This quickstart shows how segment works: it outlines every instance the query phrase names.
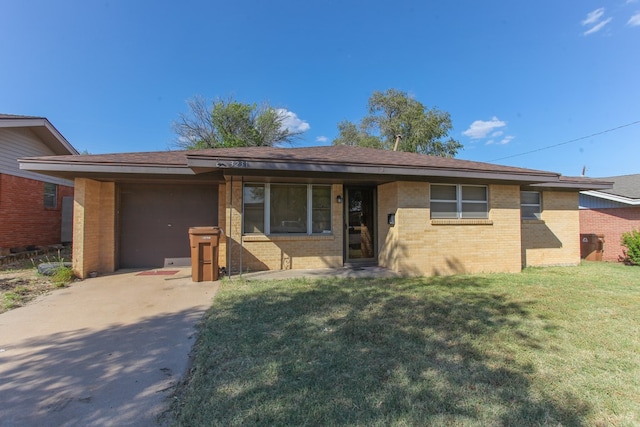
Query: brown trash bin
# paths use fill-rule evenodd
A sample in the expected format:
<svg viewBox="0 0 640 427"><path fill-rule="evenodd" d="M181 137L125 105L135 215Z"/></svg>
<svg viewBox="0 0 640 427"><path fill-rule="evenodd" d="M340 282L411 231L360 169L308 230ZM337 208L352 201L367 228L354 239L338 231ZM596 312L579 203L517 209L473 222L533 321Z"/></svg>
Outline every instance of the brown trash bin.
<svg viewBox="0 0 640 427"><path fill-rule="evenodd" d="M218 258L220 237L223 231L218 227L214 226L202 226L198 227L189 227L189 233L191 252L192 282L213 281L219 280L219 267Z"/></svg>
<svg viewBox="0 0 640 427"><path fill-rule="evenodd" d="M581 242L581 258L590 261L602 261L604 248L604 235L600 234L580 234Z"/></svg>

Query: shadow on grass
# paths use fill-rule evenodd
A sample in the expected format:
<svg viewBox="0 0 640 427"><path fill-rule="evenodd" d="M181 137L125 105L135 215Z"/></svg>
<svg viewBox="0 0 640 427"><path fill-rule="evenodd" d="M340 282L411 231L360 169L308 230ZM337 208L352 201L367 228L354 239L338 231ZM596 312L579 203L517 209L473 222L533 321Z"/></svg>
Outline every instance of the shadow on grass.
<svg viewBox="0 0 640 427"><path fill-rule="evenodd" d="M531 378L535 368L516 361L508 348L537 349L542 345L519 325L530 316L526 304L509 301L507 297L487 291L482 279L459 276L424 279L332 280L242 285L245 289L221 294L208 315L199 338L194 367L189 382L185 385L176 423L180 425L443 425L581 425L590 407L575 396L566 396L562 402L554 402L531 389Z"/></svg>

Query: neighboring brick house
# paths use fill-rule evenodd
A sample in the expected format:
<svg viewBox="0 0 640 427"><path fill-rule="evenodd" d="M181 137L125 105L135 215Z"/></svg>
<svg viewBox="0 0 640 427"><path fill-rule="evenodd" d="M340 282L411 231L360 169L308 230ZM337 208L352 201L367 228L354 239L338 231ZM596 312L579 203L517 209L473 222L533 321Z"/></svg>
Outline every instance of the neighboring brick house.
<svg viewBox="0 0 640 427"><path fill-rule="evenodd" d="M613 182L613 188L587 191L580 192L580 234L586 234L604 235L604 246L602 256L603 261L621 261L624 247L620 244L622 233L640 228L640 174L627 175L602 178L604 180Z"/></svg>
<svg viewBox="0 0 640 427"><path fill-rule="evenodd" d="M0 114L0 255L5 255L11 251L15 252L38 246L44 246L58 244L64 240L71 241L70 232L67 237L62 237L63 199L67 198L69 210L66 219L71 223L73 188L73 180L51 177L20 169L17 159L24 156L72 155L78 153L46 118Z"/></svg>
<svg viewBox="0 0 640 427"><path fill-rule="evenodd" d="M74 269L81 278L95 271L105 273L128 267L162 267L167 261L190 257L188 230L190 226L220 225L226 235L220 246L219 264L231 272L332 267L373 263L407 275L438 275L479 272L519 272L523 266L575 265L580 262L578 195L581 190L610 188L610 183L583 178L567 178L555 173L417 154L342 146L327 146L290 149L263 147L29 158L20 160L23 169L75 180Z"/></svg>

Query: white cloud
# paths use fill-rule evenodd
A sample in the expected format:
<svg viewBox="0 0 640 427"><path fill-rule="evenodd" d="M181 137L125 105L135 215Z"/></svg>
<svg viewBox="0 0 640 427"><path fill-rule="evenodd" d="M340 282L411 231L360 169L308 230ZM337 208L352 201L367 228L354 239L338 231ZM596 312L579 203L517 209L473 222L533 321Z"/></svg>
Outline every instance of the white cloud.
<svg viewBox="0 0 640 427"><path fill-rule="evenodd" d="M598 8L587 14L587 17L580 23L584 26L592 26L582 34L585 36L598 32L611 22L613 18L610 17L603 20L602 19L605 13L605 8Z"/></svg>
<svg viewBox="0 0 640 427"><path fill-rule="evenodd" d="M502 131L497 131L491 134L492 139L493 138L498 137L504 134L504 132Z"/></svg>
<svg viewBox="0 0 640 427"><path fill-rule="evenodd" d="M639 12L632 16L631 17L627 23L627 25L632 26L640 26L640 12Z"/></svg>
<svg viewBox="0 0 640 427"><path fill-rule="evenodd" d="M513 140L514 138L514 136L510 135L506 135L502 140L498 142L498 144L503 145L507 144Z"/></svg>
<svg viewBox="0 0 640 427"><path fill-rule="evenodd" d="M291 132L304 132L309 131L310 127L309 123L301 119L294 113L285 109L277 109L278 114L283 118L283 126Z"/></svg>
<svg viewBox="0 0 640 427"><path fill-rule="evenodd" d="M315 138L316 142L324 143L328 141L328 138L325 136L319 136Z"/></svg>
<svg viewBox="0 0 640 427"><path fill-rule="evenodd" d="M583 35L589 35L595 33L599 31L605 26L612 21L613 18L607 18L606 20L602 21L590 29L584 32Z"/></svg>
<svg viewBox="0 0 640 427"><path fill-rule="evenodd" d="M463 135L470 137L472 139L481 139L486 137L496 129L506 126L506 122L499 120L495 115L491 120L487 121L477 120L473 122L467 130L463 132Z"/></svg>
<svg viewBox="0 0 640 427"><path fill-rule="evenodd" d="M496 142L494 139L491 139L486 142L485 145L490 145L494 144L501 145L505 145L512 141L515 137L510 135L508 135L501 139L502 140ZM503 133L501 132L500 132L501 134Z"/></svg>
<svg viewBox="0 0 640 427"><path fill-rule="evenodd" d="M588 25L593 24L599 21L602 16L604 15L605 9L606 8L600 8L588 13L586 18L582 21L582 25Z"/></svg>

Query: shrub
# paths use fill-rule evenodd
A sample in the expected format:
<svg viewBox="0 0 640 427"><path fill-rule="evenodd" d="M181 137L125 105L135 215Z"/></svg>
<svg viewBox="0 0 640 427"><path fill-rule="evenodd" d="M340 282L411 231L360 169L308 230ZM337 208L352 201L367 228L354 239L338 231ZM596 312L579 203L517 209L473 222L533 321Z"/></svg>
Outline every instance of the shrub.
<svg viewBox="0 0 640 427"><path fill-rule="evenodd" d="M72 282L76 278L74 272L70 267L64 266L59 266L54 272L52 277L54 285L58 287L63 287Z"/></svg>
<svg viewBox="0 0 640 427"><path fill-rule="evenodd" d="M626 247L625 256L625 262L627 262L636 265L640 265L640 227L636 230L632 230L622 234L621 244Z"/></svg>

